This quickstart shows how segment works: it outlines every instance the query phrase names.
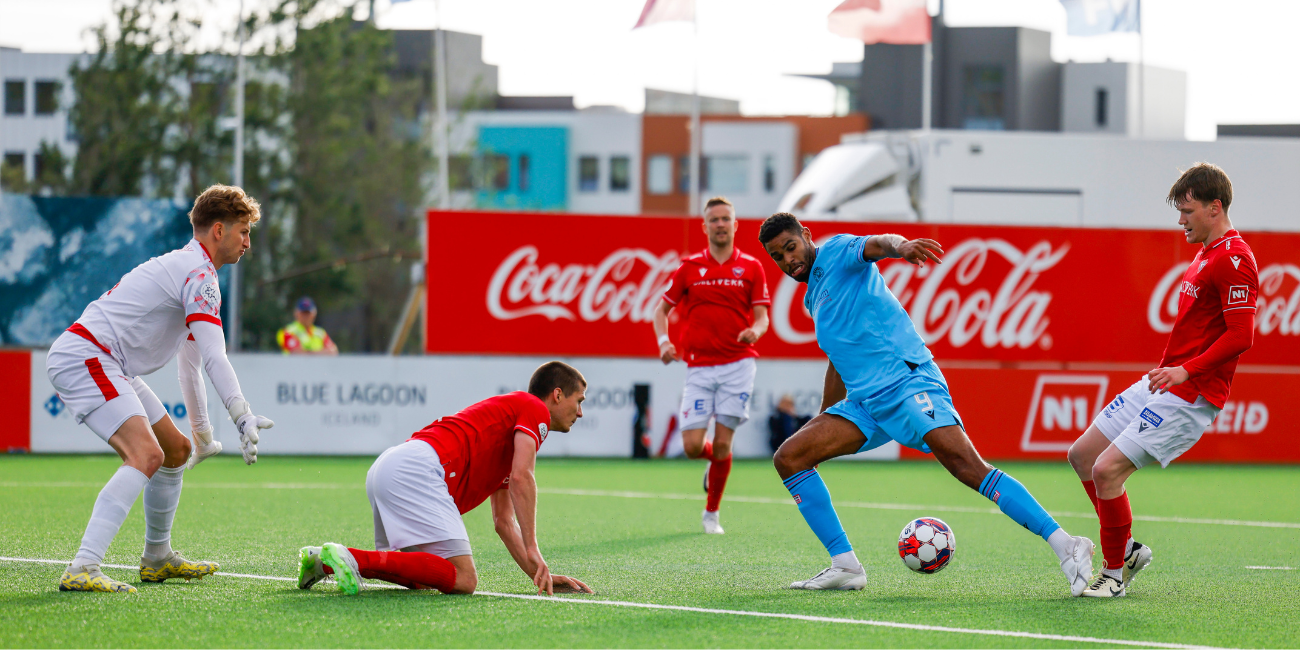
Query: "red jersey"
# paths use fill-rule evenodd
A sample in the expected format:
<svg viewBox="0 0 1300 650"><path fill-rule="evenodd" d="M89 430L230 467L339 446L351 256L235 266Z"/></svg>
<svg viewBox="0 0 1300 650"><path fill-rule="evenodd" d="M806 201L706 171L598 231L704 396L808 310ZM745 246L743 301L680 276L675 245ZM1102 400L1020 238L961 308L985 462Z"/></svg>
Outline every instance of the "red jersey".
<svg viewBox="0 0 1300 650"><path fill-rule="evenodd" d="M663 298L675 307L684 302L685 311L681 337L682 357L690 367L720 365L758 356L752 345L737 341L740 332L752 325L753 305L771 305L763 267L757 259L735 249L731 258L719 265L707 249L685 258L673 276Z"/></svg>
<svg viewBox="0 0 1300 650"><path fill-rule="evenodd" d="M441 418L413 435L409 440L421 440L431 445L437 453L444 470L449 491L461 514L476 508L494 492L507 486L513 463L515 432L521 431L533 438L539 449L547 436L550 412L541 399L526 392L518 391L489 398L468 407L454 415Z"/></svg>
<svg viewBox="0 0 1300 650"><path fill-rule="evenodd" d="M1258 287L1257 265L1252 251L1236 230L1230 230L1222 237L1206 245L1199 251L1184 275L1179 294L1178 313L1159 367L1173 367L1185 364L1204 352L1227 331L1224 315L1230 313L1255 312ZM1168 391L1190 402L1200 395L1219 408L1223 409L1240 356L1172 388Z"/></svg>

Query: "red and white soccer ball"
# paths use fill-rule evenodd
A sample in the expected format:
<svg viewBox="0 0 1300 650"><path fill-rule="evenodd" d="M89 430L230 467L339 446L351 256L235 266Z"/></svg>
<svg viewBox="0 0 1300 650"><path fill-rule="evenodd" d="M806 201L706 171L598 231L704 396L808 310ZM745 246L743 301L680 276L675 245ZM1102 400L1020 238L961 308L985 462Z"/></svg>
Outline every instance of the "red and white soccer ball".
<svg viewBox="0 0 1300 650"><path fill-rule="evenodd" d="M916 572L927 574L936 573L948 565L955 551L955 537L950 526L941 520L933 517L922 517L906 524L899 537L898 546L899 554L906 566Z"/></svg>

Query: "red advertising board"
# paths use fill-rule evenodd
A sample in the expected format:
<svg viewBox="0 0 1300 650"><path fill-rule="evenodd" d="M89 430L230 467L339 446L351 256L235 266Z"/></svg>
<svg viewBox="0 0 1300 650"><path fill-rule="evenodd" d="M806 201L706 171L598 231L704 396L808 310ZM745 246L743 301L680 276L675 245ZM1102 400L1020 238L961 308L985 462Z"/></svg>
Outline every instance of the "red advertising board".
<svg viewBox="0 0 1300 650"><path fill-rule="evenodd" d="M1166 231L953 225L809 222L815 240L838 234L892 233L938 240L945 248L944 264L918 268L897 260L881 261L878 267L942 366L972 439L987 458L1059 459L1105 403L1159 361L1176 311L1177 285L1198 247L1186 244L1176 226ZM681 255L703 249L707 243L699 219L542 214L430 212L427 352L440 353L653 357L658 353L649 321ZM1186 460L1300 462L1300 423L1282 417L1282 406L1300 394L1300 233L1243 233L1256 255L1261 280L1254 347L1243 356L1228 406ZM762 358L825 359L816 345L812 322L802 305L804 286L782 275L757 243L758 220L741 220L737 245L763 262L773 300L770 331L757 345Z"/></svg>

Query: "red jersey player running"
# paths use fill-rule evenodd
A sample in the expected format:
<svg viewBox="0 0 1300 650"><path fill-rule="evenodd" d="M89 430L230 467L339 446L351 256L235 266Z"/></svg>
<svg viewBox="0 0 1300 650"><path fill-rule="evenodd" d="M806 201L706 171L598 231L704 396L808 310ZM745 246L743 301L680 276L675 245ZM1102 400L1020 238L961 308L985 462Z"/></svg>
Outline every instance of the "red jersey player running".
<svg viewBox="0 0 1300 650"><path fill-rule="evenodd" d="M1227 399L1239 356L1252 346L1258 284L1257 265L1253 253L1229 220L1228 209L1233 195L1230 180L1220 167L1200 162L1184 172L1168 193L1167 201L1178 209L1187 242L1203 244L1184 275L1179 295L1178 312L1159 366L1114 398L1070 449L1068 456L1099 516L1105 566L1082 595L1093 597L1122 597L1136 574L1152 561L1152 549L1131 539L1132 514L1124 482L1135 471L1155 461L1164 467L1193 446L1219 413Z"/></svg>
<svg viewBox="0 0 1300 650"><path fill-rule="evenodd" d="M222 301L215 271L225 264L236 264L250 245L250 229L260 218L260 205L237 187L213 185L197 198L189 215L194 238L182 248L144 262L124 276L117 285L88 305L76 322L52 344L45 361L51 383L78 423L83 423L118 453L124 462L99 493L77 554L60 579L60 590L135 592L134 586L106 577L99 568L106 552L142 491L146 528L140 576L144 582L162 582L170 578L199 579L218 570L214 562L191 562L170 547L170 533L186 467L220 451L206 414L206 391L199 368L202 363L239 431L244 459L249 464L256 462L258 430L272 426L271 420L253 415L226 355L219 309ZM180 433L161 402L140 377L154 372L177 356L179 378L196 446Z"/></svg>
<svg viewBox="0 0 1300 650"><path fill-rule="evenodd" d="M703 227L709 242L708 249L687 257L676 271L654 315L653 324L663 363L684 359L688 367L680 414L683 446L688 457L709 459L703 480L708 499L701 519L706 534L722 534L718 511L732 463L731 444L735 429L749 419L749 404L756 372L754 343L767 331L770 300L763 268L757 259L734 248L737 225L733 205L721 196L706 201ZM668 314L677 306L685 309L682 339L684 350L680 355L668 336ZM711 416L716 423L713 441L704 440Z"/></svg>
<svg viewBox="0 0 1300 650"><path fill-rule="evenodd" d="M541 365L531 376L528 392L515 392L486 399L430 424L402 444L387 450L375 461L367 475L366 488L373 512L376 551L359 550L334 543L300 549L299 587L305 590L332 573L345 593L358 594L366 578L388 581L413 589L437 589L445 593L472 594L477 587L477 576L462 515L490 498L495 530L518 565L531 579L540 592L592 592L585 584L574 578L551 573L537 546L535 461L537 452L551 431L567 432L581 416L587 383L581 373L565 363L554 361Z"/></svg>

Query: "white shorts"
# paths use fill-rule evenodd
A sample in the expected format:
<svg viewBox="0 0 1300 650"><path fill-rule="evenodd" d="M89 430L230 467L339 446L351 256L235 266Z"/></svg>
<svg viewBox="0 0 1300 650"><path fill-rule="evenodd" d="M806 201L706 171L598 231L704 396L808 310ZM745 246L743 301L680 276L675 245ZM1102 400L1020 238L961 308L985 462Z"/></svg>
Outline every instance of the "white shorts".
<svg viewBox="0 0 1300 650"><path fill-rule="evenodd" d="M707 429L710 416L719 416L719 421L732 430L749 419L749 404L756 374L756 360L751 357L732 363L714 366L688 367L682 403L679 412L681 416L680 430Z"/></svg>
<svg viewBox="0 0 1300 650"><path fill-rule="evenodd" d="M78 423L84 423L106 442L131 417L139 415L146 418L152 425L168 414L161 402L141 379L126 377L119 363L95 344L75 334L64 332L52 345L47 355L47 374L59 397L71 412Z"/></svg>
<svg viewBox="0 0 1300 650"><path fill-rule="evenodd" d="M1199 395L1195 402L1189 402L1171 393L1151 393L1145 376L1116 396L1096 418L1093 423L1138 469L1155 460L1164 467L1191 448L1213 422L1220 410Z"/></svg>
<svg viewBox="0 0 1300 650"><path fill-rule="evenodd" d="M428 545L435 545L421 549L447 557L470 554L467 532L460 514L446 484L444 471L437 453L427 442L411 440L387 450L377 458L367 474L366 489L373 510L376 551L393 551Z"/></svg>

